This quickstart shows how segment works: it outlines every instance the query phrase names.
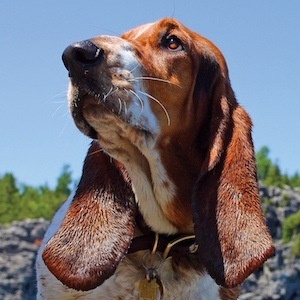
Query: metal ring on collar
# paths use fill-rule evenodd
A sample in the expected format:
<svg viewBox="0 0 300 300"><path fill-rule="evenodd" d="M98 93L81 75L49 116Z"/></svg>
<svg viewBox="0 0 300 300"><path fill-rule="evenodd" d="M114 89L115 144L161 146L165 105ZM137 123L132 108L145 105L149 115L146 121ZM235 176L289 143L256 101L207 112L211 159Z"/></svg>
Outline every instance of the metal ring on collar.
<svg viewBox="0 0 300 300"><path fill-rule="evenodd" d="M152 254L152 252L148 251L146 252L145 253L142 258L142 264L145 270L147 271L151 269L156 270L158 270L161 265L162 261L162 259L161 255L157 252L156 252ZM150 266L147 266L146 262L145 261L145 260L147 256L148 255L154 255L158 258L158 262L154 267Z"/></svg>

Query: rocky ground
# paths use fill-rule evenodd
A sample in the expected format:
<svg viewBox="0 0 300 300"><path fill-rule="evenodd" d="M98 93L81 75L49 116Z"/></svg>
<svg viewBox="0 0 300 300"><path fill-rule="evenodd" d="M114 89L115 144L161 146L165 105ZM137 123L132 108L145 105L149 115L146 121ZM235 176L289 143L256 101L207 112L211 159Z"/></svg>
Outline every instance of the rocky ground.
<svg viewBox="0 0 300 300"><path fill-rule="evenodd" d="M300 300L300 258L296 259L290 252L290 244L282 244L281 239L281 233L282 223L285 218L292 213L297 212L300 208L300 190L293 190L289 188L281 189L273 187L267 188L261 186L260 190L263 206L266 216L267 222L275 242L277 253L275 257L270 259L262 268L248 278L243 285L243 292L239 299L244 300L252 299L263 300L279 299L290 300ZM14 222L8 226L0 225L0 300L31 300L35 299L36 287L35 273L34 269L35 259L39 244L49 223L42 219L38 220L25 220L21 222Z"/></svg>
<svg viewBox="0 0 300 300"><path fill-rule="evenodd" d="M288 300L300 300L300 258L294 257L291 253L291 243L287 244L282 244L282 224L285 218L294 213L298 212L300 208L300 189L292 189L288 187L281 189L277 187L271 187L267 188L262 186L260 188L260 196L262 201L262 205L271 234L274 240L276 251L276 256L268 260L260 270L250 276L245 282L243 286L243 292L239 299L243 300L254 299L269 300L273 299Z"/></svg>
<svg viewBox="0 0 300 300"><path fill-rule="evenodd" d="M42 219L38 220L25 220L21 222L14 222L8 226L0 226L0 299L5 300L31 300L35 299L36 291L35 268L34 267L36 254L42 238L49 223Z"/></svg>

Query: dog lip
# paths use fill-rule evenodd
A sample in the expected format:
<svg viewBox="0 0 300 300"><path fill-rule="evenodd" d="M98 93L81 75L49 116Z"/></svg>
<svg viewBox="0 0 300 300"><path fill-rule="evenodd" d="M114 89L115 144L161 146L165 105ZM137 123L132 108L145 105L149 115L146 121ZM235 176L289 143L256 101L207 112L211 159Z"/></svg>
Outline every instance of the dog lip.
<svg viewBox="0 0 300 300"><path fill-rule="evenodd" d="M129 113L123 117L119 115L109 106L94 95L87 91L81 91L76 98L72 102L70 109L72 116L77 127L82 133L89 137L93 139L98 139L99 134L95 128L93 127L93 123L95 120L99 120L106 115L112 115L123 122L126 123L137 131L145 136L145 138L148 138L154 134L151 130L138 122L131 122Z"/></svg>
<svg viewBox="0 0 300 300"><path fill-rule="evenodd" d="M91 98L92 97L85 95L84 97L83 95L79 97L79 98L75 100L70 108L71 113L74 121L78 129L84 134L89 137L93 139L97 139L98 135L96 131L87 121L84 116L83 111L85 104L85 98L87 97Z"/></svg>
<svg viewBox="0 0 300 300"><path fill-rule="evenodd" d="M95 129L91 126L90 125L82 116L82 114L78 115L79 114L73 114L73 118L76 125L79 130L84 134L89 137L93 139L97 139L98 135Z"/></svg>

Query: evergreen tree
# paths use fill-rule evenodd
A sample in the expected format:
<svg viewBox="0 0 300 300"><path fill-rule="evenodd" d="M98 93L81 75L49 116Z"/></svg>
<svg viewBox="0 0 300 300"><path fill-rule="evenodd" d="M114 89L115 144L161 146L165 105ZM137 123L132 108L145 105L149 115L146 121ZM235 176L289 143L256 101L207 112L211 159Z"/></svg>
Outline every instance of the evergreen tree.
<svg viewBox="0 0 300 300"><path fill-rule="evenodd" d="M33 219L42 217L49 220L62 203L67 198L70 193L70 189L69 187L72 182L70 167L66 165L64 166L60 175L57 180L57 185L55 189L50 189L47 185L43 185L36 188L26 185L18 185L14 176L9 173L0 178L0 223L8 223L17 220L21 220L27 218L31 218Z"/></svg>
<svg viewBox="0 0 300 300"><path fill-rule="evenodd" d="M282 176L281 177L281 172L277 164L271 164L269 168L265 179L263 182L266 186L272 186L270 185L282 187L283 183Z"/></svg>
<svg viewBox="0 0 300 300"><path fill-rule="evenodd" d="M4 223L9 221L11 217L15 218L17 212L15 208L19 197L19 192L17 186L15 177L11 173L7 173L1 178L0 179L0 222L4 222Z"/></svg>
<svg viewBox="0 0 300 300"><path fill-rule="evenodd" d="M296 172L292 177L291 175L290 181L290 185L293 187L300 187L300 176L298 172Z"/></svg>
<svg viewBox="0 0 300 300"><path fill-rule="evenodd" d="M268 147L264 146L256 153L257 169L259 179L263 181L266 180L267 177L272 163L269 157L269 155L270 151Z"/></svg>
<svg viewBox="0 0 300 300"><path fill-rule="evenodd" d="M270 151L268 147L264 146L256 153L257 168L259 181L260 179L264 185L269 186L276 186L283 187L284 185L288 185L292 187L300 187L300 178L299 173L295 173L294 175L290 176L286 174L282 174L280 169L277 163L273 163L269 157Z"/></svg>
<svg viewBox="0 0 300 300"><path fill-rule="evenodd" d="M68 165L64 165L61 173L57 180L57 184L55 192L56 190L57 195L63 195L68 196L70 193L71 192L70 187L69 187L72 181L72 173L70 170L70 166Z"/></svg>

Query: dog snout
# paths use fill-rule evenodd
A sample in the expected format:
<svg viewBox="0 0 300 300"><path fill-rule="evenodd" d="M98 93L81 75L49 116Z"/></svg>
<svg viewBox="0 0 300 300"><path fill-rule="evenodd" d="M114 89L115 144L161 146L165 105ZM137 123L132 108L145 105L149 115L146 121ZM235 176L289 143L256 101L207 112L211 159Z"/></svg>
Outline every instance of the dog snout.
<svg viewBox="0 0 300 300"><path fill-rule="evenodd" d="M77 42L67 47L63 53L62 58L64 64L66 68L69 72L70 77L73 77L74 75L85 74L92 68L101 63L103 55L103 50L90 40L84 40L86 41Z"/></svg>

